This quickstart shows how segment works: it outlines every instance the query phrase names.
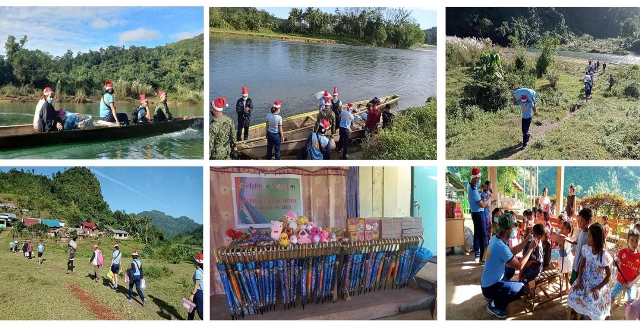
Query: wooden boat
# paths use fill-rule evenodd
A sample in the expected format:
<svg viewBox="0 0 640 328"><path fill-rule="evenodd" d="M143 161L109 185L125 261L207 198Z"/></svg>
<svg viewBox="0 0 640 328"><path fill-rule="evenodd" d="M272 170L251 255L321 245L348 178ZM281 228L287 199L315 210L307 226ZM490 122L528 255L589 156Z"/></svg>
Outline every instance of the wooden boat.
<svg viewBox="0 0 640 328"><path fill-rule="evenodd" d="M182 118L175 118L170 122L164 122L116 127L112 127L95 125L95 129L58 131L47 133L40 133L35 131L32 124L8 126L0 126L0 150L5 149L14 149L52 145L81 143L90 142L100 142L157 135L179 131L191 127L197 126L202 127L202 123L203 117L184 117ZM202 122L197 124L198 119Z"/></svg>
<svg viewBox="0 0 640 328"><path fill-rule="evenodd" d="M283 130L285 134L285 139L294 139L297 137L287 135L293 131L300 132L300 128L308 127L312 128L315 124L318 111L319 110L315 109L314 110L284 118L283 119ZM239 143L250 143L260 139L265 139L265 124L263 121L262 123L250 126L249 129L248 139ZM399 95L393 95L380 98L381 100L381 105L378 105L381 109L388 104L393 108L398 106ZM361 101L353 102L354 106L359 109L358 113L362 113L366 111L365 105L370 100L363 100ZM310 130L307 131L306 136L310 133Z"/></svg>

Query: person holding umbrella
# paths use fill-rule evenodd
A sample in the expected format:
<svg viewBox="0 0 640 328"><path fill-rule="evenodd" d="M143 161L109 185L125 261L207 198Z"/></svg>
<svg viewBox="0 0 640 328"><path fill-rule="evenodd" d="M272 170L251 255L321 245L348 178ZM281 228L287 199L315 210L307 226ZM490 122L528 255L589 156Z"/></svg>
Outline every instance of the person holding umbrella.
<svg viewBox="0 0 640 328"><path fill-rule="evenodd" d="M197 311L199 319L203 321L203 295L204 283L203 285L204 274L203 270L204 258L202 252L196 255L194 264L196 268L193 276L194 286L193 290L191 294L188 299L196 304L196 307L188 315L188 320L193 320Z"/></svg>

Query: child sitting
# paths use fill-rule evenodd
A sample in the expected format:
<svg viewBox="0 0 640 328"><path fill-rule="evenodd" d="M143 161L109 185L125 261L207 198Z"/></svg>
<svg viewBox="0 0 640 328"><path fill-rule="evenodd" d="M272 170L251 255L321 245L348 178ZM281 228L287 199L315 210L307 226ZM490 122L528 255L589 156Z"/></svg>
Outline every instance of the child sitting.
<svg viewBox="0 0 640 328"><path fill-rule="evenodd" d="M531 283L539 276L543 269L544 253L542 243L540 242L543 238L545 233L543 225L537 223L532 229L533 237L536 241L537 246L536 247L531 254L528 260L522 269L520 274L521 278L519 281L523 283L529 298L534 297L534 293L531 287ZM532 240L523 248L523 253L526 253L530 246L533 240Z"/></svg>
<svg viewBox="0 0 640 328"><path fill-rule="evenodd" d="M620 292L626 291L627 297L627 303L631 304L634 300L636 294L637 288L636 284L640 277L640 252L637 251L640 234L637 230L633 229L628 232L627 248L621 249L616 256L615 261L619 269L616 280L611 292L612 304Z"/></svg>
<svg viewBox="0 0 640 328"><path fill-rule="evenodd" d="M613 259L605 249L604 244L604 234L601 224L595 223L588 228L587 244L581 248L582 257L580 261L578 275L571 288L567 303L572 310L571 314L572 318L575 313L588 316L593 320L603 320L610 315L611 303L611 296L609 286L609 281L611 277L611 266Z"/></svg>

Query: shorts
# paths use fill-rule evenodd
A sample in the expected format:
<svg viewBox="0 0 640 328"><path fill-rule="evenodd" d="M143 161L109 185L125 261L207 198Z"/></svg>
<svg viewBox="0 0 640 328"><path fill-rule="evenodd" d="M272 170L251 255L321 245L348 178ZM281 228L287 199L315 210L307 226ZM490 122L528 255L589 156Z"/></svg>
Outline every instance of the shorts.
<svg viewBox="0 0 640 328"><path fill-rule="evenodd" d="M532 270L528 270L525 268L522 273L522 275L521 282L525 284L535 280L540 274L541 273L539 269L537 268L532 268Z"/></svg>
<svg viewBox="0 0 640 328"><path fill-rule="evenodd" d="M115 274L118 274L120 269L120 264L113 264L111 267L111 272Z"/></svg>
<svg viewBox="0 0 640 328"><path fill-rule="evenodd" d="M38 252L38 257L42 257L43 253L44 252Z"/></svg>

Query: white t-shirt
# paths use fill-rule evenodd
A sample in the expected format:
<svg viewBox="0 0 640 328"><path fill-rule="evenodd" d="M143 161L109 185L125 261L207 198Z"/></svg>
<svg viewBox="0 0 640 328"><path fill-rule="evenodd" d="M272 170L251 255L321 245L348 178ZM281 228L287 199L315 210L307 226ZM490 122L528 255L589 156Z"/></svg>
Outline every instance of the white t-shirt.
<svg viewBox="0 0 640 328"><path fill-rule="evenodd" d="M98 265L98 250L94 250L94 254L92 264L94 265Z"/></svg>
<svg viewBox="0 0 640 328"><path fill-rule="evenodd" d="M33 119L33 123L34 129L38 129L39 112L41 108L45 101L44 99L40 99L37 104L35 108L34 118Z"/></svg>

